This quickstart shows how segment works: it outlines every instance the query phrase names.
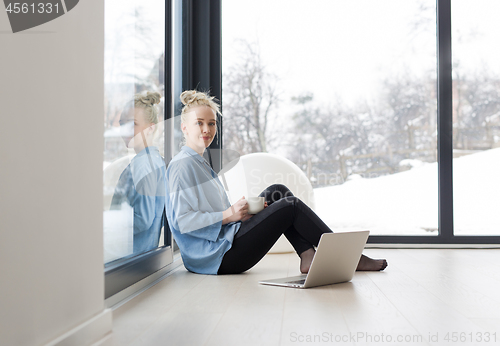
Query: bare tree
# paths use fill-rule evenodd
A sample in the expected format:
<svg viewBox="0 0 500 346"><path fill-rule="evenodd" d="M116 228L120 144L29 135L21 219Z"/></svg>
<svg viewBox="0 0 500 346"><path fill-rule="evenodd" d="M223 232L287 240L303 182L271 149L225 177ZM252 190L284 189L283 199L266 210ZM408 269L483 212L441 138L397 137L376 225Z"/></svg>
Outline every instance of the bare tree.
<svg viewBox="0 0 500 346"><path fill-rule="evenodd" d="M409 158L419 158L424 159L422 155L434 156L432 149L435 140L435 120L436 114L435 93L435 81L415 78L405 74L401 77L388 79L382 86L380 102L374 105L362 101L352 106L347 105L339 98L333 100L332 106L326 107L315 102L312 94L307 94L292 98L297 107L293 117L295 139L292 143L289 157L311 175L331 176L332 173L345 179L349 174L378 172L393 173L399 171L399 164L401 160ZM303 165L307 161L307 168Z"/></svg>
<svg viewBox="0 0 500 346"><path fill-rule="evenodd" d="M486 149L494 147L497 141L496 137L500 134L500 77L494 74L488 66L484 66L479 70L474 72L466 71L458 65L455 70L454 87L454 147L462 149Z"/></svg>
<svg viewBox="0 0 500 346"><path fill-rule="evenodd" d="M435 99L436 91L436 82L432 80L412 78L408 73L400 77L387 79L384 84L383 101L386 104L383 106L386 120L387 136L389 142L393 148L408 149L416 149L430 146L433 140L433 134L436 130L436 103Z"/></svg>
<svg viewBox="0 0 500 346"><path fill-rule="evenodd" d="M365 155L375 150L384 143L384 137L376 134L382 131L383 125L376 112L365 103L350 107L344 104L340 98L336 100L334 106L328 107L314 104L314 96L311 93L292 98L292 102L296 104L298 109L293 116L295 135L289 157L303 169L305 161L312 166L312 171L308 172L313 175L328 175L334 173L341 173L343 177L348 173L342 165L341 160L343 156ZM372 164L369 159L353 161L350 171L360 172L370 168Z"/></svg>
<svg viewBox="0 0 500 346"><path fill-rule="evenodd" d="M229 67L223 78L224 121L225 143L225 148L236 150L242 154L257 152L266 152L274 138L271 133L272 113L277 106L278 98L276 86L277 82L277 77L267 71L261 59L260 53L257 45L243 40L238 42L240 58L235 64Z"/></svg>

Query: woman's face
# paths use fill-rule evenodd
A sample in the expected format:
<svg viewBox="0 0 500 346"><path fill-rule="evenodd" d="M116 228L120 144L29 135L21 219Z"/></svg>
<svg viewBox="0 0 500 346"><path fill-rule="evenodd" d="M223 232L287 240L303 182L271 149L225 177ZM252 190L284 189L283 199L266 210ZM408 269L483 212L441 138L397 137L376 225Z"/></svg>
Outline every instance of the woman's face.
<svg viewBox="0 0 500 346"><path fill-rule="evenodd" d="M155 124L147 122L145 119L144 109L140 108L134 108L134 110L127 113L129 114L124 114L120 122L121 125L130 127L131 128L123 129L131 132L127 136L123 136L123 138L126 143L127 147L133 149L137 152L141 151L147 146L151 145L154 129ZM133 138L132 136L131 129L132 121L133 123Z"/></svg>
<svg viewBox="0 0 500 346"><path fill-rule="evenodd" d="M216 123L216 117L212 109L207 106L199 106L191 109L188 115L186 123L182 123L181 126L183 132L186 138L186 145L190 147L199 153L201 153L210 145L214 138L217 130Z"/></svg>

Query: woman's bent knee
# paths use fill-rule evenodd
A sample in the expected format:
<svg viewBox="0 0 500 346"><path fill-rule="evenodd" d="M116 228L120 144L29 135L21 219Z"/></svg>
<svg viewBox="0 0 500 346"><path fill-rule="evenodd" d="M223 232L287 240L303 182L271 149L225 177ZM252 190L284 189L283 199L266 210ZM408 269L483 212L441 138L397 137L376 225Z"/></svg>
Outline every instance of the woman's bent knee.
<svg viewBox="0 0 500 346"><path fill-rule="evenodd" d="M270 186L266 189L270 192L271 201L277 201L280 199L288 197L293 196L293 193L285 185L281 184L274 184Z"/></svg>
<svg viewBox="0 0 500 346"><path fill-rule="evenodd" d="M286 204L292 206L299 205L297 204L303 203L298 197L291 195L293 196L285 196L279 200L274 203Z"/></svg>

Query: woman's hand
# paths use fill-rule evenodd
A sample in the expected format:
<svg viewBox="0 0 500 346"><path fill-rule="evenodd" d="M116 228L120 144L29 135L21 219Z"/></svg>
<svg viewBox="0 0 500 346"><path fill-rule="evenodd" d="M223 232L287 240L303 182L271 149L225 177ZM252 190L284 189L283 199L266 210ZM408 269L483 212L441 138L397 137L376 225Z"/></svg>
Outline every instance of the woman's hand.
<svg viewBox="0 0 500 346"><path fill-rule="evenodd" d="M248 204L243 195L243 197L225 211L223 213L223 219L222 224L226 224L230 222L245 221L251 217L248 213Z"/></svg>
<svg viewBox="0 0 500 346"><path fill-rule="evenodd" d="M242 219L240 220L243 222L249 219L255 215L252 214L248 214ZM264 202L264 208L267 208L268 206L267 202Z"/></svg>

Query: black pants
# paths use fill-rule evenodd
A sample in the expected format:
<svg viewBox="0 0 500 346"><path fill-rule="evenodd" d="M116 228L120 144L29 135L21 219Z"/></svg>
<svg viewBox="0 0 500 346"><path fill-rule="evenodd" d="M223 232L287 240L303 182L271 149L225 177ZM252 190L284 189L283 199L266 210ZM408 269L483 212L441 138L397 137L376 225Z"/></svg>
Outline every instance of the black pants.
<svg viewBox="0 0 500 346"><path fill-rule="evenodd" d="M318 245L322 233L332 232L328 226L305 204L290 191L286 186L279 184L270 186L261 193L259 197L265 197L268 207L241 224L240 228L236 234L231 248L224 256L217 274L235 274L243 272L249 269L259 262L275 243L283 233L294 248L298 255L305 251Z"/></svg>

